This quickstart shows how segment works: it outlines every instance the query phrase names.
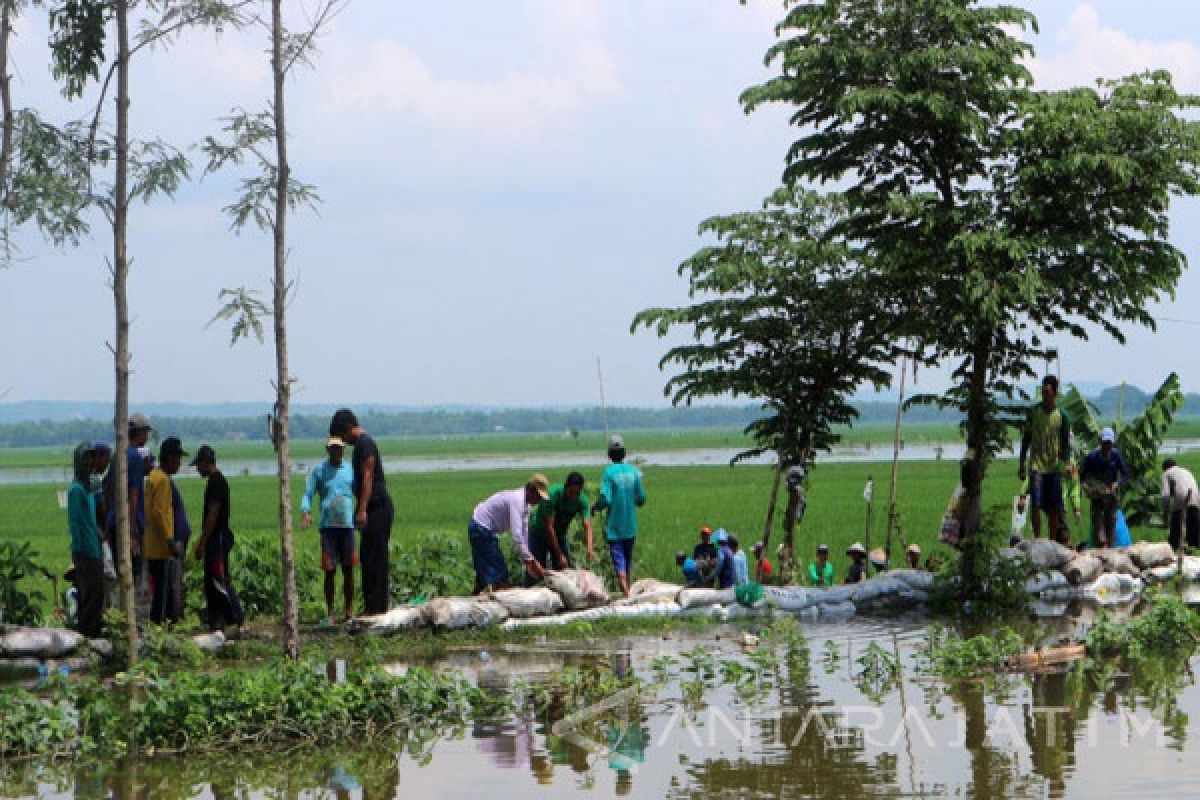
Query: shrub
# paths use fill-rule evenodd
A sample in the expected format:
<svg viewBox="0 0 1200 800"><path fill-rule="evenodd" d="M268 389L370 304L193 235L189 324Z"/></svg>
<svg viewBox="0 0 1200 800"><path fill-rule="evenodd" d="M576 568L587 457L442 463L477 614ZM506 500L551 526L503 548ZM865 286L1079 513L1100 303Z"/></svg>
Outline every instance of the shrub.
<svg viewBox="0 0 1200 800"><path fill-rule="evenodd" d="M30 585L30 578L36 576L49 577L49 573L37 561L38 554L28 542L0 542L0 615L5 623L34 626L41 625L44 619L42 609L48 600L42 591Z"/></svg>

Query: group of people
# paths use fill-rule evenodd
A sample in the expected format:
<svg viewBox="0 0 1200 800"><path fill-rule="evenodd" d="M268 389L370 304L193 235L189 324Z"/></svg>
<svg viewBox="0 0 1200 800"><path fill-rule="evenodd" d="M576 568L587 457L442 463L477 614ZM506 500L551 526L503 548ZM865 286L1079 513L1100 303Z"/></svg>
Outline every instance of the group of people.
<svg viewBox="0 0 1200 800"><path fill-rule="evenodd" d="M174 480L187 454L176 436L163 439L156 459L146 446L153 427L145 414L133 414L129 420L129 447L125 456L130 534L129 557L135 587L150 595L148 617L155 622L175 621L181 615L183 595L182 572L192 534L188 513ZM116 537L116 478L112 448L104 442L80 443L73 452L73 480L67 494L68 525L71 541L72 571L77 600L77 626L82 633L93 638L100 635L104 609L115 592L121 560ZM234 542L230 524L230 495L228 483L218 468L214 449L204 444L190 463L206 481L201 511L201 532L191 553L203 563L207 619L212 628L244 624L244 613L229 578L228 558Z"/></svg>

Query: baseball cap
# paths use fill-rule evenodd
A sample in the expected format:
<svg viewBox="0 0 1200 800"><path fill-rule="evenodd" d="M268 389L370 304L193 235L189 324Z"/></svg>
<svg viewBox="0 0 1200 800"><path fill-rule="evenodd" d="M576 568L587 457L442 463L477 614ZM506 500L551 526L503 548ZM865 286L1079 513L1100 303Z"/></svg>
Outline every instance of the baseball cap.
<svg viewBox="0 0 1200 800"><path fill-rule="evenodd" d="M608 449L612 450L615 449L625 449L623 438L620 434L612 434L609 438Z"/></svg>
<svg viewBox="0 0 1200 800"><path fill-rule="evenodd" d="M343 439L337 436L330 436L326 443L326 448L335 447L340 447L345 448L346 444Z"/></svg>
<svg viewBox="0 0 1200 800"><path fill-rule="evenodd" d="M175 456L184 456L188 455L183 449L182 444L180 439L172 436L164 439L160 447L159 454L160 460L164 461L169 458Z"/></svg>
<svg viewBox="0 0 1200 800"><path fill-rule="evenodd" d="M131 431L136 430L153 430L149 417L142 412L131 414L128 420L128 426Z"/></svg>
<svg viewBox="0 0 1200 800"><path fill-rule="evenodd" d="M1115 443L1116 436L1112 427L1105 427L1100 434L1100 441L1103 442Z"/></svg>
<svg viewBox="0 0 1200 800"><path fill-rule="evenodd" d="M536 473L529 479L528 484L534 487L540 497L544 500L548 498L548 480L546 476L540 473Z"/></svg>
<svg viewBox="0 0 1200 800"><path fill-rule="evenodd" d="M201 463L216 462L216 457L214 449L208 445L203 445L198 448L195 458L190 462L189 466L195 466Z"/></svg>

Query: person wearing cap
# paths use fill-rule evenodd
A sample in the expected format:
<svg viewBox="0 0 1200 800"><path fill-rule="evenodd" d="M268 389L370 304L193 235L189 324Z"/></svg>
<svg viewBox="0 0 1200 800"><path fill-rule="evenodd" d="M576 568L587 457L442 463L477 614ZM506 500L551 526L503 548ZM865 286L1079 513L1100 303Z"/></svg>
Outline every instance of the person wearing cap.
<svg viewBox="0 0 1200 800"><path fill-rule="evenodd" d="M364 612L369 615L386 613L390 604L389 587L389 552L391 531L394 520L394 505L387 488L380 452L374 438L361 426L352 410L343 408L334 413L328 433L354 447L351 462L354 475L355 525L361 532L360 547L360 569Z"/></svg>
<svg viewBox="0 0 1200 800"><path fill-rule="evenodd" d="M712 529L708 526L702 526L699 531L700 541L694 546L692 557L699 572L701 585L710 586L714 584L718 551L716 545L712 543Z"/></svg>
<svg viewBox="0 0 1200 800"><path fill-rule="evenodd" d="M734 559L734 551L730 544L730 536L725 529L719 528L714 535L713 540L717 550L717 558L714 570L716 589L726 589L735 586L737 577Z"/></svg>
<svg viewBox="0 0 1200 800"><path fill-rule="evenodd" d="M753 546L752 550L755 560L755 581L765 585L770 583L773 573L773 567L770 561L766 556L764 550L764 542L758 541Z"/></svg>
<svg viewBox="0 0 1200 800"><path fill-rule="evenodd" d="M157 464L145 481L145 516L146 528L143 541L143 553L150 582L151 596L150 620L160 623L178 621L180 614L174 591L174 575L175 559L179 553L175 538L175 513L171 476L177 473L186 454L179 439L175 437L167 437L161 444Z"/></svg>
<svg viewBox="0 0 1200 800"><path fill-rule="evenodd" d="M1169 531L1168 541L1174 549L1178 550L1186 540L1187 547L1195 548L1200 547L1200 493L1197 489L1197 482L1192 472L1180 466L1172 459L1167 458L1163 463L1162 484L1163 520Z"/></svg>
<svg viewBox="0 0 1200 800"><path fill-rule="evenodd" d="M867 552L865 548L861 543L855 542L845 552L852 559L852 563L848 569L844 583L847 584L854 584L866 581L868 577L866 561L867 559Z"/></svg>
<svg viewBox="0 0 1200 800"><path fill-rule="evenodd" d="M1070 423L1065 413L1055 405L1059 384L1056 375L1047 375L1043 380L1041 388L1041 401L1030 409L1023 429L1019 457L1018 478L1024 482L1028 474L1031 508L1031 523L1035 538L1040 538L1042 531L1040 514L1045 513L1047 520L1047 537L1056 538L1062 526L1064 507L1062 468L1070 459Z"/></svg>
<svg viewBox="0 0 1200 800"><path fill-rule="evenodd" d="M1115 447L1116 436L1112 427L1105 427L1100 434L1100 446L1085 457L1081 473L1084 490L1091 502L1091 518L1095 546L1102 548L1111 546L1115 541L1116 518L1120 490L1130 479L1130 471L1119 449Z"/></svg>
<svg viewBox="0 0 1200 800"><path fill-rule="evenodd" d="M623 596L629 597L629 575L632 567L634 547L637 535L637 509L645 505L646 495L640 471L625 462L626 451L623 439L619 434L613 434L610 438L607 451L611 464L604 470L599 496L592 509L593 514L606 510L605 536Z"/></svg>
<svg viewBox="0 0 1200 800"><path fill-rule="evenodd" d="M476 505L467 527L475 574L474 594L479 594L488 589L501 589L510 587L510 578L506 560L499 547L498 536L511 532L517 556L524 565L529 578L535 580L544 578L544 570L530 550L528 540L528 526L532 510L549 497L548 481L543 474L533 474L523 487L498 492Z"/></svg>
<svg viewBox="0 0 1200 800"><path fill-rule="evenodd" d="M918 543L911 543L906 549L905 553L907 564L910 569L917 570L921 569L920 565L921 549Z"/></svg>
<svg viewBox="0 0 1200 800"><path fill-rule="evenodd" d="M835 571L833 565L829 560L829 546L821 542L816 549L816 560L808 565L808 581L810 586L817 587L832 587L835 583Z"/></svg>
<svg viewBox="0 0 1200 800"><path fill-rule="evenodd" d="M67 494L68 527L70 534L70 550L78 602L76 630L90 638L100 637L105 595L102 540L97 521L95 498L90 486L95 464L93 446L85 441L76 447L73 454L73 480Z"/></svg>
<svg viewBox="0 0 1200 800"><path fill-rule="evenodd" d="M589 562L595 559L589 500L584 492L585 478L580 472L570 472L564 483L550 487L548 498L540 503L532 513L529 528L529 546L534 557L544 569L568 569L572 564L568 535L572 520L580 518L585 536L586 555Z"/></svg>
<svg viewBox="0 0 1200 800"><path fill-rule="evenodd" d="M237 626L240 632L245 630L245 618L243 609L230 577L229 556L234 545L234 535L230 526L231 506L229 484L218 467L214 448L202 444L191 464L206 482L203 500L203 518L201 535L194 549L194 557L201 560L203 564L206 619L211 630L218 630L228 624Z"/></svg>
<svg viewBox="0 0 1200 800"><path fill-rule="evenodd" d="M354 474L352 466L344 460L345 442L337 437L329 437L326 444L327 459L310 470L301 502L301 529L308 529L313 522L312 503L314 494L321 497L319 529L321 550L321 564L324 575L324 592L327 612L324 624L331 624L334 618L335 578L338 567L342 569L345 621L349 622L353 616L354 586L354 568L358 562L354 532Z"/></svg>
<svg viewBox="0 0 1200 800"><path fill-rule="evenodd" d="M676 564L681 570L684 580L685 588L695 588L701 586L701 575L694 558L687 555L685 551L681 550L676 553Z"/></svg>

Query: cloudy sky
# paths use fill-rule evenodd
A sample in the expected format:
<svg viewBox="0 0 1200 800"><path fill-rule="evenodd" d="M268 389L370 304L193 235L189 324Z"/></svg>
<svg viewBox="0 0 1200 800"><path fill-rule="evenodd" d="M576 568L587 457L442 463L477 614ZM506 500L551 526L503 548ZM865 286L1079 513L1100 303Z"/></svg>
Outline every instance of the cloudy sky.
<svg viewBox="0 0 1200 800"><path fill-rule="evenodd" d="M291 356L301 402L542 405L597 402L596 358L602 359L610 404L662 404L662 341L627 329L636 310L687 299L675 266L699 245L695 226L706 216L754 207L777 185L791 134L781 110L744 116L736 101L739 90L768 76L761 59L780 11L773 1L695 0L463 0L441 3L354 0L325 36L316 70L299 73L289 87L292 160L297 177L318 185L323 202L318 213L296 217L292 229ZM226 329L208 326L222 286L268 287L271 250L266 234L231 235L221 209L232 197L236 174L193 181L172 201L134 207L131 222L134 402L270 399L273 353L254 342L229 349ZM57 252L26 235L22 262L0 275L0 334L7 346L0 379L4 400L103 400L112 396L112 304L105 273L106 231L100 225L80 248ZM1200 20L1190 0L1039 0L1027 3L1041 19L1033 71L1043 86L1062 87L1153 67L1169 67L1182 87L1200 93ZM190 148L232 107L260 108L271 87L258 34L191 34L169 50L139 57L131 83L135 132ZM1191 270L1173 300L1154 309L1164 320L1157 333L1133 331L1124 350L1100 335L1085 343L1062 342L1065 379L1155 385L1173 368L1189 390L1200 390L1200 368L1190 346L1200 331L1200 277ZM48 72L43 20L32 16L21 23L15 55L14 99L63 120L86 110L64 105ZM1200 259L1200 202L1176 205L1174 238L1194 262ZM923 388L938 389L938 375L924 375Z"/></svg>

